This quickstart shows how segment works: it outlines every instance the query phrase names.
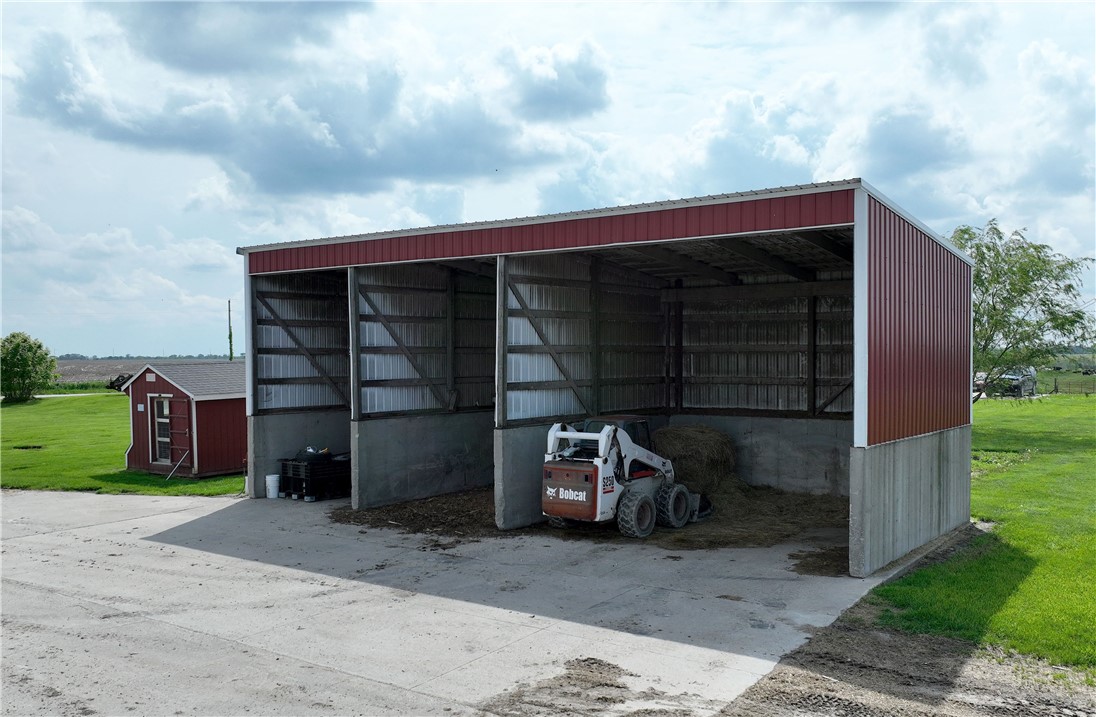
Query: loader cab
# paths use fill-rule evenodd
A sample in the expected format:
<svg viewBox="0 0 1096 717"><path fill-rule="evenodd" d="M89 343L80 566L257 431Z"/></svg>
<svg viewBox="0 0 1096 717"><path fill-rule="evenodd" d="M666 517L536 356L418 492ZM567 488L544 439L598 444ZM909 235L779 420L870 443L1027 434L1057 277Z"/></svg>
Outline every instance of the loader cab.
<svg viewBox="0 0 1096 717"><path fill-rule="evenodd" d="M599 416L586 419L583 425L582 432L599 433L606 425L614 425L625 432L634 443L647 450L652 450L649 425L646 419L640 416L619 415L615 416Z"/></svg>

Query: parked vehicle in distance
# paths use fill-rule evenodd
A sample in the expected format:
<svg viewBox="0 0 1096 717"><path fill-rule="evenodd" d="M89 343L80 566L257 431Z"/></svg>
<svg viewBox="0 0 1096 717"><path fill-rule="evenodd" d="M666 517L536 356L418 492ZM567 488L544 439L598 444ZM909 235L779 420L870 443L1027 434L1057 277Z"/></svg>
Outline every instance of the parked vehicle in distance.
<svg viewBox="0 0 1096 717"><path fill-rule="evenodd" d="M972 393L976 394L980 394L984 392L986 388L986 380L987 376L986 372L976 372L972 384Z"/></svg>
<svg viewBox="0 0 1096 717"><path fill-rule="evenodd" d="M1036 370L1033 366L1026 367L1014 367L1005 372L990 388L989 392L993 394L1008 395L1019 397L1034 396L1036 392Z"/></svg>

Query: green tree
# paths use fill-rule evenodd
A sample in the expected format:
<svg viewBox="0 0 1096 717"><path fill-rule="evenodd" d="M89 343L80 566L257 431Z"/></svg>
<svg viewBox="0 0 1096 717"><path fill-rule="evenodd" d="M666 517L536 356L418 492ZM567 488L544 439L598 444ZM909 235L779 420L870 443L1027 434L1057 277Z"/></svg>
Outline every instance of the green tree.
<svg viewBox="0 0 1096 717"><path fill-rule="evenodd" d="M992 385L1012 368L1045 365L1068 343L1089 344L1093 335L1093 321L1081 294L1082 273L1093 260L1087 257L1076 259L1054 252L1049 246L1031 241L1019 229L1006 235L993 218L981 230L965 225L959 226L949 239L974 259L973 294L973 363L975 372L985 372L987 385Z"/></svg>
<svg viewBox="0 0 1096 717"><path fill-rule="evenodd" d="M22 332L13 332L3 338L0 348L0 391L6 401L26 401L33 397L35 392L49 387L56 381L56 361L42 342Z"/></svg>

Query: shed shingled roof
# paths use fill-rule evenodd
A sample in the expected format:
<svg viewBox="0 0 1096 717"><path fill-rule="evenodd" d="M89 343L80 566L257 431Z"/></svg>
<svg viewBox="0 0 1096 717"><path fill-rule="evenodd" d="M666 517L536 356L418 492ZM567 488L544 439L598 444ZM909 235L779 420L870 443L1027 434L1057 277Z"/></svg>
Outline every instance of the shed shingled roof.
<svg viewBox="0 0 1096 717"><path fill-rule="evenodd" d="M208 361L157 363L150 363L148 367L173 383L196 399L215 396L230 397L235 396L244 397L246 388L246 363L242 361Z"/></svg>

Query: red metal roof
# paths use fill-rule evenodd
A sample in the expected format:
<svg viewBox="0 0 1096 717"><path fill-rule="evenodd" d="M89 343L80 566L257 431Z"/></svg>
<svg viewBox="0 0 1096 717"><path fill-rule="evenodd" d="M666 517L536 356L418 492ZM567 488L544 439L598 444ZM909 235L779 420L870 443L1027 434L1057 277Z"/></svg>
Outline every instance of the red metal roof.
<svg viewBox="0 0 1096 717"><path fill-rule="evenodd" d="M250 275L382 263L437 260L529 252L541 252L704 237L845 225L853 222L853 193L861 184L859 179L758 191L483 223L415 229L242 248L237 251L247 257Z"/></svg>

